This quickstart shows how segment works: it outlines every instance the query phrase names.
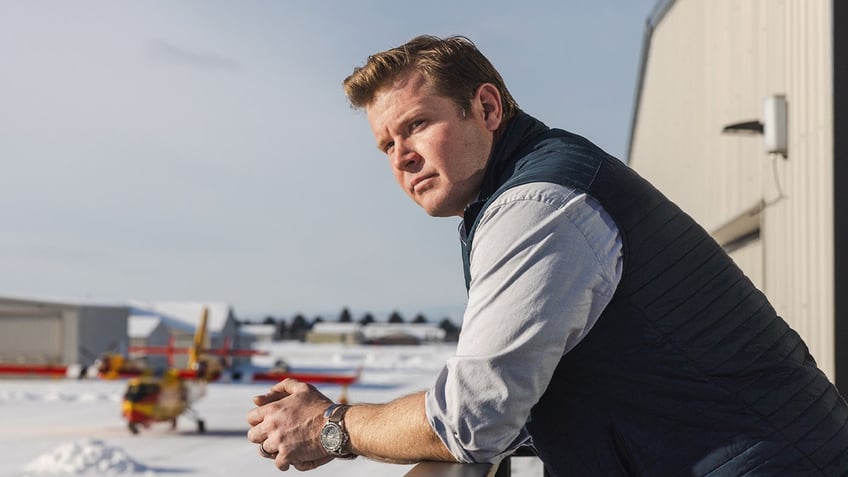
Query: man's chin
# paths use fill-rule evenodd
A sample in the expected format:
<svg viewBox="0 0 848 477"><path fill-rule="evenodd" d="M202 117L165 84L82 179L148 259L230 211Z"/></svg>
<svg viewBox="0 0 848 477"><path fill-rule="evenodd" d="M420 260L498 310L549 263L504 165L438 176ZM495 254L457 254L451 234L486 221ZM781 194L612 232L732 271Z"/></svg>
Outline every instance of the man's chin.
<svg viewBox="0 0 848 477"><path fill-rule="evenodd" d="M440 200L431 193L426 196L412 197L413 201L427 213L430 217L463 217L464 207L463 207L458 210L452 200Z"/></svg>
<svg viewBox="0 0 848 477"><path fill-rule="evenodd" d="M449 214L438 212L431 212L427 211L427 214L431 217L438 218L442 218L454 216L456 214Z"/></svg>
<svg viewBox="0 0 848 477"><path fill-rule="evenodd" d="M458 213L454 211L450 210L446 207L432 207L422 204L418 204L429 216L434 217L442 217L440 218L462 216L461 212Z"/></svg>

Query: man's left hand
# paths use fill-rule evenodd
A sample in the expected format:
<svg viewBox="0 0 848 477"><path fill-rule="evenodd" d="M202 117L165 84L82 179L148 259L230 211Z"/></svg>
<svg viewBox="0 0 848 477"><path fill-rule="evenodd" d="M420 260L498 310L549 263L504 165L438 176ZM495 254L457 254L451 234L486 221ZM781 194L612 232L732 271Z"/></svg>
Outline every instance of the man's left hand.
<svg viewBox="0 0 848 477"><path fill-rule="evenodd" d="M288 377L273 386L268 393L254 397L254 402L257 406L248 413L247 420L251 427L248 433L248 438L251 442L261 445L265 451L273 456L277 468L283 471L288 470L291 465L301 471L314 469L334 459L320 444L319 435L324 423L323 412L333 402L321 393L313 386Z"/></svg>

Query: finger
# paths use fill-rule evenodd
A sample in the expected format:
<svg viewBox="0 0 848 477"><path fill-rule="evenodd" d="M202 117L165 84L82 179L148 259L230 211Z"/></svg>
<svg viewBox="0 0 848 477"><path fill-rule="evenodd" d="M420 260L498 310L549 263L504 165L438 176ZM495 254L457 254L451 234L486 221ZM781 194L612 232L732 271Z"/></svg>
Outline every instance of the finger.
<svg viewBox="0 0 848 477"><path fill-rule="evenodd" d="M273 402L277 401L287 396L289 394L283 392L271 390L264 394L254 396L253 401L255 405L260 406Z"/></svg>
<svg viewBox="0 0 848 477"><path fill-rule="evenodd" d="M260 443L264 442L267 438L267 434L257 427L255 426L249 429L247 433L247 437L250 442L255 443Z"/></svg>
<svg viewBox="0 0 848 477"><path fill-rule="evenodd" d="M261 408L257 407L247 412L247 421L250 426L256 426L263 422L266 413Z"/></svg>
<svg viewBox="0 0 848 477"><path fill-rule="evenodd" d="M319 391L316 387L311 384L306 383L293 378L287 378L277 383L272 387L272 391L283 392L288 395L312 393L312 394L321 398L326 401L331 401L328 397Z"/></svg>
<svg viewBox="0 0 848 477"><path fill-rule="evenodd" d="M290 464L287 462L285 460L280 454L278 454L274 462L276 467L281 471L285 471L289 470Z"/></svg>
<svg viewBox="0 0 848 477"><path fill-rule="evenodd" d="M315 460L298 463L294 464L294 466L297 470L302 471L312 470L333 460L333 456L326 456Z"/></svg>
<svg viewBox="0 0 848 477"><path fill-rule="evenodd" d="M273 385L270 392L275 392L288 394L292 394L295 392L302 392L306 384L296 379L292 378L286 378Z"/></svg>
<svg viewBox="0 0 848 477"><path fill-rule="evenodd" d="M264 458L272 459L276 459L277 453L279 453L275 450L272 452L266 449L264 443L259 443L259 447L258 451L260 455Z"/></svg>

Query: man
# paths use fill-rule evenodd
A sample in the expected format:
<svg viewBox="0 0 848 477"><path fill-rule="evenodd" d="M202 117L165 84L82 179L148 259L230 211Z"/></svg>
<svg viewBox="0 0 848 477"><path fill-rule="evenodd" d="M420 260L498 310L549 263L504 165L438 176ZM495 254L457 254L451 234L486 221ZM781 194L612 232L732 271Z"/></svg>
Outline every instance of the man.
<svg viewBox="0 0 848 477"><path fill-rule="evenodd" d="M258 407L248 413L249 439L281 469L311 469L338 457L362 456L390 462L443 461L494 462L531 442L551 475L735 476L740 475L848 475L848 406L812 359L799 335L791 330L721 248L694 221L628 167L579 136L546 126L520 110L495 69L470 41L462 37L440 38L424 36L372 57L344 81L350 104L365 109L379 149L386 154L400 187L431 216L462 216L461 234L468 302L457 350L431 389L384 404L337 405L303 382L285 380L254 400Z"/></svg>

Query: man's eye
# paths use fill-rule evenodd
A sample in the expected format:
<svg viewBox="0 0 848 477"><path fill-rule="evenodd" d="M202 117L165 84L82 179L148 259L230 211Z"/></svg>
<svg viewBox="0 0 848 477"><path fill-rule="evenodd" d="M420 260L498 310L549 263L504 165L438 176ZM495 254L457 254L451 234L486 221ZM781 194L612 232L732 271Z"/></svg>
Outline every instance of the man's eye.
<svg viewBox="0 0 848 477"><path fill-rule="evenodd" d="M421 126L424 122L423 120L416 120L411 123L410 124L410 131L414 130Z"/></svg>
<svg viewBox="0 0 848 477"><path fill-rule="evenodd" d="M388 154L393 146L394 146L394 142L389 142L384 146L383 151Z"/></svg>

